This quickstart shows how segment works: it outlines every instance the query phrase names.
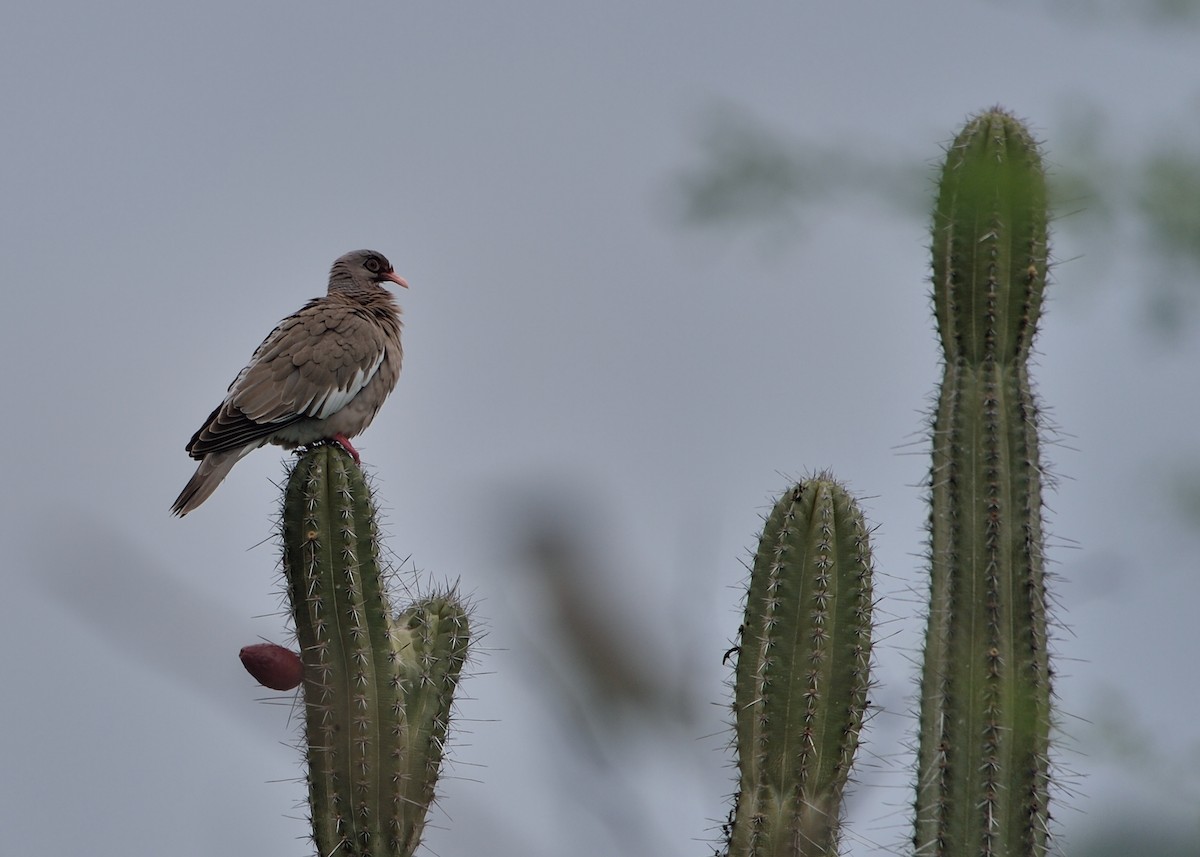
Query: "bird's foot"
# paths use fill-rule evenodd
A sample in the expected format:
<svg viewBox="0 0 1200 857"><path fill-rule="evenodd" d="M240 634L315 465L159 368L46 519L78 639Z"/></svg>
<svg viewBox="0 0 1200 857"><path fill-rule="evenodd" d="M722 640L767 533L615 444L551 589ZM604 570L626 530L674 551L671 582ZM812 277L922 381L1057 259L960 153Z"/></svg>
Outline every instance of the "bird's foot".
<svg viewBox="0 0 1200 857"><path fill-rule="evenodd" d="M340 446L352 457L356 464L361 465L360 455L351 443L349 439L343 433L337 433L330 440Z"/></svg>

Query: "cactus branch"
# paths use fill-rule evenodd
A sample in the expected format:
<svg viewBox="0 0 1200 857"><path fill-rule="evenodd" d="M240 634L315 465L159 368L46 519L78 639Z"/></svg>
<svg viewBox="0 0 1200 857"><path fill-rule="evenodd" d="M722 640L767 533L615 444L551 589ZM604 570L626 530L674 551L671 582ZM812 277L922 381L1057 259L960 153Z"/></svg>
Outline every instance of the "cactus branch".
<svg viewBox="0 0 1200 857"><path fill-rule="evenodd" d="M731 857L759 855L836 855L843 792L857 746L869 684L872 597L871 562L867 528L854 501L829 474L822 474L787 491L768 516L753 566L740 641L735 683L735 720L740 782L728 848Z"/></svg>
<svg viewBox="0 0 1200 857"><path fill-rule="evenodd" d="M282 520L285 571L303 663L308 777L314 838L320 855L410 855L418 847L440 767L452 696L467 651L468 618L451 594L426 599L393 618L379 561L378 535L372 500L361 471L346 452L331 444L306 451L293 469L286 488Z"/></svg>

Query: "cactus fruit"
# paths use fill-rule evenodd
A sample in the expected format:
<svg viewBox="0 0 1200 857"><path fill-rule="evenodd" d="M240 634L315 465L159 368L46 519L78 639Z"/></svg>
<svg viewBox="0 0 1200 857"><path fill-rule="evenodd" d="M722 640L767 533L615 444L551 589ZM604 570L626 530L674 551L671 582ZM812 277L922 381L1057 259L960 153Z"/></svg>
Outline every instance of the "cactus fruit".
<svg viewBox="0 0 1200 857"><path fill-rule="evenodd" d="M872 568L867 526L853 499L827 472L789 488L768 515L753 565L737 656L734 711L740 787L732 814L727 853L733 857L836 854L843 792L855 753L867 701L871 642Z"/></svg>
<svg viewBox="0 0 1200 857"><path fill-rule="evenodd" d="M320 445L305 452L291 472L285 492L282 520L284 568L303 663L309 796L314 838L320 855L411 855L419 844L441 764L452 698L468 646L468 618L452 593L428 597L393 617L381 568L374 504L360 468L336 445Z"/></svg>
<svg viewBox="0 0 1200 857"><path fill-rule="evenodd" d="M303 679L303 663L299 655L293 651L273 643L259 643L245 646L240 650L239 657L248 673L265 688L281 691L290 691L299 686Z"/></svg>
<svg viewBox="0 0 1200 857"><path fill-rule="evenodd" d="M1046 285L1048 246L1045 179L1038 147L1020 121L996 108L971 120L949 148L940 183L933 227L933 296L937 325L944 352L944 374L933 427L930 530L931 593L922 672L914 846L916 855L1042 855L1047 849L1051 675L1048 656L1038 416L1027 370Z"/></svg>

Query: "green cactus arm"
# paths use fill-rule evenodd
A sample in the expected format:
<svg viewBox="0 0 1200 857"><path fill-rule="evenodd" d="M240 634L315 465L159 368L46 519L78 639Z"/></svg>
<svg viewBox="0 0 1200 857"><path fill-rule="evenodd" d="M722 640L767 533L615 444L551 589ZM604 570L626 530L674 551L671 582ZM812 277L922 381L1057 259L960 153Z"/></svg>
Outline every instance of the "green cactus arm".
<svg viewBox="0 0 1200 857"><path fill-rule="evenodd" d="M372 499L360 469L340 447L325 445L308 450L294 466L286 486L282 519L285 573L304 670L304 692L309 793L314 837L319 854L372 855L410 855L418 846L440 765L452 694L467 651L467 616L451 597L430 599L407 610L398 622L393 619L379 558L378 535Z"/></svg>
<svg viewBox="0 0 1200 857"><path fill-rule="evenodd" d="M970 122L950 149L942 179L934 228L934 303L945 356L944 374L933 430L930 531L931 595L923 663L914 846L918 855L1041 855L1047 850L1050 702L1042 523L1042 480L1036 407L1030 386L1027 362L1045 289L1047 240L1044 183L1038 148L1018 121L996 109Z"/></svg>
<svg viewBox="0 0 1200 857"><path fill-rule="evenodd" d="M934 215L932 252L935 318L947 363L962 359L975 366L990 358L1004 362L1027 359L1042 308L1047 270L1047 200L1044 172L1038 147L1022 123L998 108L975 117L950 146L942 173Z"/></svg>
<svg viewBox="0 0 1200 857"><path fill-rule="evenodd" d="M852 497L827 473L790 488L776 504L767 519L753 565L741 634L735 680L735 728L740 778L727 853L733 857L757 855L828 855L836 854L843 792L855 753L867 701L871 639L871 560L867 527Z"/></svg>
<svg viewBox="0 0 1200 857"><path fill-rule="evenodd" d="M396 808L405 829L421 833L426 813L434 798L434 791L449 727L449 714L459 674L468 652L469 626L467 612L455 597L442 595L427 598L403 611L397 618L393 637L402 675L401 686L404 690L404 708L408 725L405 744L394 752L404 753L401 763L405 798ZM415 849L418 839L410 844Z"/></svg>

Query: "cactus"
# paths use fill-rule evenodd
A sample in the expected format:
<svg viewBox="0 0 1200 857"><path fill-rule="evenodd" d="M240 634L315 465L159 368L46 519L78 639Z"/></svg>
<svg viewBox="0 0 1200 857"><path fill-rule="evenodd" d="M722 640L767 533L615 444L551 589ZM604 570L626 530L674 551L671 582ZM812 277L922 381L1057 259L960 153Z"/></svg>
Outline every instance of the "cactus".
<svg viewBox="0 0 1200 857"><path fill-rule="evenodd" d="M871 640L872 572L867 527L853 499L827 472L793 487L780 498L767 519L754 560L739 643L735 683L735 727L740 783L729 830L728 855L836 855L843 792L858 742L867 700Z"/></svg>
<svg viewBox="0 0 1200 857"><path fill-rule="evenodd" d="M361 470L339 446L324 445L312 448L298 460L287 482L282 517L285 574L303 663L309 797L314 839L320 855L411 855L419 844L441 762L453 694L468 647L468 619L452 593L426 598L393 618L380 565L377 528L372 500Z"/></svg>
<svg viewBox="0 0 1200 857"><path fill-rule="evenodd" d="M945 360L943 381L933 424L929 530L930 592L922 672L913 847L916 856L1040 857L1048 852L1051 676L1048 648L1038 411L1030 387L1028 362L1046 287L1048 247L1045 182L1038 147L1018 120L997 107L970 120L947 153L933 226L934 311ZM360 470L338 446L320 446L305 452L288 478L283 513L284 564L301 651L311 812L319 855L409 855L418 847L440 766L453 694L467 652L468 618L452 593L429 597L393 617L381 575L373 504ZM753 565L738 644L733 707L739 785L723 842L727 857L837 855L843 799L867 706L872 639L872 562L867 527L853 499L827 471L788 489L767 517ZM273 687L296 681L296 664L280 647L258 645L242 651L248 670Z"/></svg>
<svg viewBox="0 0 1200 857"><path fill-rule="evenodd" d="M1040 855L1047 849L1051 675L1048 661L1038 420L1028 374L1028 358L1046 286L1047 228L1045 181L1038 148L1022 124L997 108L970 121L951 146L942 175L934 220L933 267L935 316L944 352L944 375L933 428L930 530L931 591L922 676L914 848L917 855Z"/></svg>

